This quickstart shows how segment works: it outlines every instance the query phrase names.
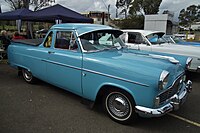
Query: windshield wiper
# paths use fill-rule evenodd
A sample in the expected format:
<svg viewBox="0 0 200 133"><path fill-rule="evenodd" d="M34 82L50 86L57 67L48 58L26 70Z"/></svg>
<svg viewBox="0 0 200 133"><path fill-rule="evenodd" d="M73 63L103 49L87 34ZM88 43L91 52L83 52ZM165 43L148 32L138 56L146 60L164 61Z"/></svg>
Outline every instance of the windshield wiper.
<svg viewBox="0 0 200 133"><path fill-rule="evenodd" d="M128 46L126 45L122 46L121 45L121 49L128 48Z"/></svg>
<svg viewBox="0 0 200 133"><path fill-rule="evenodd" d="M118 49L119 46L112 46L108 48L112 49L115 48Z"/></svg>
<svg viewBox="0 0 200 133"><path fill-rule="evenodd" d="M110 46L112 47L107 47L99 50L104 51L109 50L114 48L117 49L117 46Z"/></svg>

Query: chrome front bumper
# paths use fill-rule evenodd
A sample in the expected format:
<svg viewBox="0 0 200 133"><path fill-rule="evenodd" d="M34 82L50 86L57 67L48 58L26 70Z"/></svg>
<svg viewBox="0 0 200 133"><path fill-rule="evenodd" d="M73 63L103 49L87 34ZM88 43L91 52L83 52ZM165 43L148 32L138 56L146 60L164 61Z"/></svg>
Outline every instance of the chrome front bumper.
<svg viewBox="0 0 200 133"><path fill-rule="evenodd" d="M137 114L138 113L140 116L147 117L158 117L164 115L169 112L174 110L178 110L180 108L180 104L181 106L185 101L189 92L191 92L192 88L192 83L189 79L186 84L183 85L183 86L178 93L174 95L169 99L171 101L167 104L166 104L163 106L159 108L149 108L141 106L135 106L135 110Z"/></svg>

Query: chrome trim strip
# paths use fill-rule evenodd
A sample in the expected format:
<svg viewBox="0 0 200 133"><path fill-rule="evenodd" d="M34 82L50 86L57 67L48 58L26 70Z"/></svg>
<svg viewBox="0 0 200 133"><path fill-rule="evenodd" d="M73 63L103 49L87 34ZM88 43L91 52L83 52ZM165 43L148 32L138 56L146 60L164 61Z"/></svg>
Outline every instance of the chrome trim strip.
<svg viewBox="0 0 200 133"><path fill-rule="evenodd" d="M88 52L85 50L84 51L83 45L82 45L80 37L79 37L76 29L75 28L75 32L77 39L78 42L82 53L84 52Z"/></svg>
<svg viewBox="0 0 200 133"><path fill-rule="evenodd" d="M147 87L149 87L149 85L141 83L134 81L133 81L126 79L118 77L103 73L87 69L77 67L69 65L68 65L61 63L51 61L42 59L42 61L50 63L57 65L58 65L71 68L73 69L80 70L96 74L112 78L123 81L139 85Z"/></svg>
<svg viewBox="0 0 200 133"><path fill-rule="evenodd" d="M120 80L127 82L128 82L139 85L147 87L149 87L149 85L141 83L134 81L133 81L126 79L115 76L114 76L107 74L99 72L97 72L92 70L84 69L83 67L83 71L84 71L96 74L108 77Z"/></svg>
<svg viewBox="0 0 200 133"><path fill-rule="evenodd" d="M81 68L69 65L68 65L61 63L51 61L42 59L42 61L50 63L57 65L58 65L62 66L67 67L78 70L83 70Z"/></svg>

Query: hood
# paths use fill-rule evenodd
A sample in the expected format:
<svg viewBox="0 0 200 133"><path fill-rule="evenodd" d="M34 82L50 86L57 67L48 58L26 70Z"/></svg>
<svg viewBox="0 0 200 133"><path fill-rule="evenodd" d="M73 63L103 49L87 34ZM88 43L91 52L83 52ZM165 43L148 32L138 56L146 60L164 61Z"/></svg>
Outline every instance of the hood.
<svg viewBox="0 0 200 133"><path fill-rule="evenodd" d="M112 50L100 52L92 53L86 53L82 56L84 56L83 69L88 69L96 72L101 73L108 75L110 75L124 79L126 79L138 83L149 86L153 86L157 87L158 81L161 73L164 69L170 73L170 77L169 84L170 85L177 76L184 72L184 71L180 64L178 63L172 63L168 60L160 58L155 58L148 54L146 54L137 50L135 50L123 49L118 51L116 50Z"/></svg>
<svg viewBox="0 0 200 133"><path fill-rule="evenodd" d="M181 45L168 43L164 43L157 47L156 46L153 48L158 49L160 49L160 52L164 52L176 54L181 55L192 57L195 57L200 58L200 54L199 50L200 52L200 47L197 47L189 45Z"/></svg>
<svg viewBox="0 0 200 133"><path fill-rule="evenodd" d="M153 57L157 57L163 59L165 59L171 62L172 63L176 64L177 63L181 64L184 69L186 69L186 65L187 59L190 57L186 56L180 55L169 53L165 53L166 51L161 52L149 51L142 51L148 53L149 55L153 55Z"/></svg>

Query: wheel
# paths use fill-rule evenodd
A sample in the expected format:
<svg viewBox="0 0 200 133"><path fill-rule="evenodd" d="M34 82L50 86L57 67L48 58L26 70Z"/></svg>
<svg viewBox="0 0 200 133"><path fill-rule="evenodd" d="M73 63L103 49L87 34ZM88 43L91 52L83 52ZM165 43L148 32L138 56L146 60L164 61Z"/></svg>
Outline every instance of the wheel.
<svg viewBox="0 0 200 133"><path fill-rule="evenodd" d="M35 77L33 77L32 73L26 69L22 69L22 75L25 81L29 83L35 83L36 80Z"/></svg>
<svg viewBox="0 0 200 133"><path fill-rule="evenodd" d="M0 61L4 60L3 59L2 55L0 55Z"/></svg>
<svg viewBox="0 0 200 133"><path fill-rule="evenodd" d="M103 102L104 108L110 118L115 121L122 124L129 124L135 121L137 117L137 114L135 112L135 104L133 99L130 95L130 94L124 91L119 90L115 90L113 91L109 91L105 96L103 100Z"/></svg>

